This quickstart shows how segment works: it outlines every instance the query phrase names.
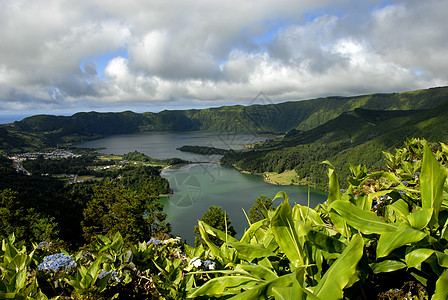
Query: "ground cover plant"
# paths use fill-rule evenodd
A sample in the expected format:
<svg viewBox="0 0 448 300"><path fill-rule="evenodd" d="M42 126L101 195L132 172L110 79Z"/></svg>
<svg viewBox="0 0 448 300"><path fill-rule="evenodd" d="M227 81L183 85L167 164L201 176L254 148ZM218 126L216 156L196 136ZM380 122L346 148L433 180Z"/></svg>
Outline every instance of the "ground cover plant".
<svg viewBox="0 0 448 300"><path fill-rule="evenodd" d="M328 201L315 208L292 203L286 194L281 192L273 199L274 209L269 205L249 227L239 241L228 232L211 227L205 222L199 221L198 228L202 241L201 245L195 248L181 243L180 239L166 236L148 237L147 241L125 243L120 233L110 236L96 235L92 243L70 253L47 241L26 248L23 242L17 242L13 235L3 240L0 255L0 297L23 299L73 298L98 299L122 298L149 299L403 299L446 299L448 295L448 189L447 174L448 147L444 144L431 144L423 140L412 139L406 142L404 148L385 154L387 169L368 172L365 167L350 165L351 175L348 179L347 189L341 190L334 167L328 161L329 190Z"/></svg>

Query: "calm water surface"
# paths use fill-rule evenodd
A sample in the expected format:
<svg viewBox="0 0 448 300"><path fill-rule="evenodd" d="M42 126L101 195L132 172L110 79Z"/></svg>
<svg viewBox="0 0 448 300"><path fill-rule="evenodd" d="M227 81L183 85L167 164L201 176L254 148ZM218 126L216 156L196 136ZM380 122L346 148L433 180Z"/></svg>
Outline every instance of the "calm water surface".
<svg viewBox="0 0 448 300"><path fill-rule="evenodd" d="M308 201L308 188L296 186L278 186L265 183L260 176L243 174L232 168L213 163L205 163L219 160L220 156L207 156L181 152L175 148L185 145L191 145L208 146L227 149L242 149L246 144L264 140L267 138L249 134L237 134L201 132L173 133L165 132L154 132L138 134L112 136L82 144L81 147L103 148L99 153L119 155L134 151L142 152L153 158L163 159L177 157L199 163L193 163L177 169L164 170L161 175L168 179L174 195L162 198L167 216L167 220L172 226L173 234L178 235L187 240L188 244L193 244L194 240L193 230L198 221L211 205L220 206L228 213L238 237L242 236L244 230L248 225L243 209L248 213L255 200L262 195L273 198L280 191L284 191L288 194L291 204L296 203L307 205ZM314 208L318 204L326 200L328 194L311 189L310 196L310 206ZM282 200L277 198L275 205L279 204Z"/></svg>

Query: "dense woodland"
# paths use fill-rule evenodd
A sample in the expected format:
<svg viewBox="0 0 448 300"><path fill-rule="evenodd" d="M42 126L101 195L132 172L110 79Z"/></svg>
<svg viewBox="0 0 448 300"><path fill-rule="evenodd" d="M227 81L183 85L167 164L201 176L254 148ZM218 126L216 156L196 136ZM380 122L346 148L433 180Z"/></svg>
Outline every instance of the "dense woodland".
<svg viewBox="0 0 448 300"><path fill-rule="evenodd" d="M31 176L19 173L14 168L11 161L1 155L0 168L0 180L2 225L0 229L0 235L3 239L14 231L18 239L34 242L45 240L60 240L75 246L79 246L88 241L96 234L106 234L120 229L126 239L139 240L155 232L165 233L169 232L169 225L165 224L165 216L162 205L158 202L158 195L170 193L169 182L160 176L160 168L142 164L138 165L99 160L95 155L84 155L77 158L60 159L54 160L40 158L24 162L24 167L32 172ZM88 174L87 181L69 182Z"/></svg>

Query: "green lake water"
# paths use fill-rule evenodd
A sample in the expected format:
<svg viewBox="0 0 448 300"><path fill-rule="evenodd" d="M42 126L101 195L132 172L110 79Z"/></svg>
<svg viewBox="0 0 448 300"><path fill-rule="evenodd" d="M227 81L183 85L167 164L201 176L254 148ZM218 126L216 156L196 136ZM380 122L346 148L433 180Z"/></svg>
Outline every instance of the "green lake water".
<svg viewBox="0 0 448 300"><path fill-rule="evenodd" d="M267 139L266 138L249 134L242 134L199 132L179 133L156 132L150 133L112 136L82 144L81 147L104 148L98 152L106 154L123 154L133 151L138 151L159 159L177 157L196 162L177 169L170 169L162 171L162 176L168 179L174 195L160 199L164 204L164 210L167 214L167 221L172 225L172 233L186 239L189 244L193 244L194 240L193 230L198 221L211 205L221 206L228 214L232 221L232 225L237 232L237 236L241 236L248 225L243 209L248 213L255 200L262 195L273 198L280 191L284 191L288 194L291 204L298 203L306 206L308 202L308 188L296 186L279 186L265 183L260 176L245 174L239 172L233 168L224 166L214 163L205 163L219 160L220 156L206 156L182 152L175 149L183 145L197 145L228 149L241 149L245 144ZM310 206L314 208L318 204L326 200L328 194L310 189ZM277 199L274 205L278 205L282 200Z"/></svg>

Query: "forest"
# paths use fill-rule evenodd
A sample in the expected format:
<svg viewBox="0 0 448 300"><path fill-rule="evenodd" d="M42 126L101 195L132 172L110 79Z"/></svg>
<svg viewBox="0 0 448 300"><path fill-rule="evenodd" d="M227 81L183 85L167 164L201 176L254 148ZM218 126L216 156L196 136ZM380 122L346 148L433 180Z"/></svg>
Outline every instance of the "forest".
<svg viewBox="0 0 448 300"><path fill-rule="evenodd" d="M0 163L1 218L0 237L4 238L14 232L17 239L25 240L29 243L45 240L60 240L70 246L77 247L87 242L96 234L105 234L119 230L125 235L137 239L143 238L149 233L144 229L148 221L153 227L152 232L169 232L169 225L164 222L166 217L158 200L158 195L170 193L169 182L160 176L160 168L145 164L126 163L114 160L102 160L93 154L85 154L78 158L56 159L39 159L24 161L23 166L33 174L30 176L16 172L10 160L2 156ZM120 212L121 216L113 215Z"/></svg>

